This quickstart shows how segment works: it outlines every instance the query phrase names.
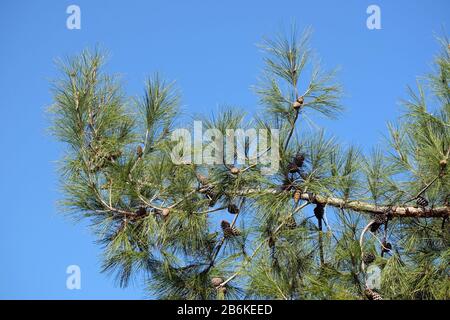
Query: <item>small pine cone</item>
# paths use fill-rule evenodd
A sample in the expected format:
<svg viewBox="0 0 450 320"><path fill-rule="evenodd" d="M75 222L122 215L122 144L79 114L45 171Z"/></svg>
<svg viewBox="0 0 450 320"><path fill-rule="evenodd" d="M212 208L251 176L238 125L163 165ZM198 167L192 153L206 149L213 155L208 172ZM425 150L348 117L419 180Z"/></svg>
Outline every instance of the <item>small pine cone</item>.
<svg viewBox="0 0 450 320"><path fill-rule="evenodd" d="M293 109L295 110L299 110L301 108L302 104L301 104L297 101L295 101L292 105Z"/></svg>
<svg viewBox="0 0 450 320"><path fill-rule="evenodd" d="M383 214L375 214L373 217L373 222L370 228L371 232L375 232L378 231L379 227L387 222L388 218L387 219L387 215Z"/></svg>
<svg viewBox="0 0 450 320"><path fill-rule="evenodd" d="M241 233L240 232L237 228L233 226L232 228L231 224L228 221L224 220L222 220L221 225L221 227L223 231L224 236L227 238L237 236Z"/></svg>
<svg viewBox="0 0 450 320"><path fill-rule="evenodd" d="M423 208L427 207L429 203L427 199L421 196L419 196L416 201L417 205Z"/></svg>
<svg viewBox="0 0 450 320"><path fill-rule="evenodd" d="M218 277L215 277L211 279L211 283L213 287L218 287L224 280L222 278Z"/></svg>
<svg viewBox="0 0 450 320"><path fill-rule="evenodd" d="M364 252L362 259L364 263L364 264L368 265L375 261L376 258L374 254L370 252L366 252L365 254Z"/></svg>
<svg viewBox="0 0 450 320"><path fill-rule="evenodd" d="M294 158L294 162L299 168L303 166L305 158L306 157L302 154L301 153L297 154Z"/></svg>
<svg viewBox="0 0 450 320"><path fill-rule="evenodd" d="M304 97L303 96L299 96L296 101L302 105L304 104Z"/></svg>
<svg viewBox="0 0 450 320"><path fill-rule="evenodd" d="M295 218L291 216L288 216L285 221L285 225L287 229L293 230L293 229L297 228L297 224Z"/></svg>
<svg viewBox="0 0 450 320"><path fill-rule="evenodd" d="M140 207L135 211L137 212L135 212L138 217L140 217L146 215L147 212L145 207Z"/></svg>
<svg viewBox="0 0 450 320"><path fill-rule="evenodd" d="M238 173L240 172L239 168L233 167L230 169L230 172L234 175L240 174Z"/></svg>
<svg viewBox="0 0 450 320"><path fill-rule="evenodd" d="M239 207L235 204L229 204L228 207L228 212L232 214L238 214L240 211Z"/></svg>
<svg viewBox="0 0 450 320"><path fill-rule="evenodd" d="M317 204L313 211L314 211L314 213L315 217L319 220L323 218L324 212L324 206L321 204Z"/></svg>
<svg viewBox="0 0 450 320"><path fill-rule="evenodd" d="M170 209L168 208L163 208L161 212L161 214L165 219L170 213Z"/></svg>
<svg viewBox="0 0 450 320"><path fill-rule="evenodd" d="M136 155L137 153L138 158L141 158L143 154L143 150L141 146L139 145L138 144L136 151Z"/></svg>
<svg viewBox="0 0 450 320"><path fill-rule="evenodd" d="M287 168L290 174L291 173L295 173L299 172L299 167L294 163L289 163L287 167Z"/></svg>
<svg viewBox="0 0 450 320"><path fill-rule="evenodd" d="M298 202L300 200L301 196L301 192L298 190L297 189L294 193L293 198L295 202Z"/></svg>
<svg viewBox="0 0 450 320"><path fill-rule="evenodd" d="M369 300L383 300L383 299L380 294L373 290L369 288L366 288L364 291L364 292L366 296Z"/></svg>

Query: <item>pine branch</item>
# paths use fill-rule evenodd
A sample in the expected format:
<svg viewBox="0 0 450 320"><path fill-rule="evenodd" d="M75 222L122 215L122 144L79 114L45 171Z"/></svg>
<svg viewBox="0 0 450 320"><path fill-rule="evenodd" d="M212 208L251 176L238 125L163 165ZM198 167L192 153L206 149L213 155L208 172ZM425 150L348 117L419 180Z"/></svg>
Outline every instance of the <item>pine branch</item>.
<svg viewBox="0 0 450 320"><path fill-rule="evenodd" d="M392 217L401 218L411 217L422 218L437 218L448 217L450 214L450 207L446 206L427 208L421 208L410 206L383 205L379 206L365 202L356 200L350 201L335 197L329 197L317 195L313 195L310 193L300 193L300 199L302 200L335 207L350 210L361 213L374 214L384 214L389 213ZM281 192L276 189L272 189L268 188L263 190L253 189L248 189L237 193L241 196L250 196L258 194L276 194Z"/></svg>

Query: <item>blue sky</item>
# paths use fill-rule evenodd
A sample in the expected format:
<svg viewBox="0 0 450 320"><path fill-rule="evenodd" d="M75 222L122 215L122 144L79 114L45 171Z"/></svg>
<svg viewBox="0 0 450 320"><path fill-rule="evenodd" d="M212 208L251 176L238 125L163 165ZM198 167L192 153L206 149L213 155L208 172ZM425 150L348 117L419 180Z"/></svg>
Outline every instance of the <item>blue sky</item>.
<svg viewBox="0 0 450 320"><path fill-rule="evenodd" d="M46 131L49 124L44 111L51 102L49 80L58 75L53 61L58 57L75 54L84 48L99 45L110 52L107 71L121 74L127 95L140 95L146 77L156 71L177 82L183 93L183 102L186 112L198 113L209 112L221 104L238 105L251 114L255 112L256 99L249 87L255 83L262 67L261 54L256 46L263 36L272 34L295 19L300 28L311 26L314 30L312 45L326 67L341 66L339 78L347 96L342 100L347 112L337 121L314 120L345 143L355 143L366 149L380 142L387 121L395 119L400 110L398 101L405 96L406 84L414 85L416 77L429 71L432 58L439 48L433 36L449 24L450 2L446 0L422 1L399 0L295 1L205 1L79 1L3 1L0 5L0 107L2 123L0 127L0 196L2 203L0 242L0 298L75 299L85 298L138 299L145 297L140 282L125 289L115 287L112 278L100 273L100 249L84 223L74 224L58 212L56 201L60 199L55 162L61 155L63 146L55 142ZM82 290L66 290L66 267L72 264L80 265L82 274ZM81 30L67 30L66 25L66 7L76 3L81 9ZM381 7L381 30L367 30L366 25L366 9L371 3Z"/></svg>

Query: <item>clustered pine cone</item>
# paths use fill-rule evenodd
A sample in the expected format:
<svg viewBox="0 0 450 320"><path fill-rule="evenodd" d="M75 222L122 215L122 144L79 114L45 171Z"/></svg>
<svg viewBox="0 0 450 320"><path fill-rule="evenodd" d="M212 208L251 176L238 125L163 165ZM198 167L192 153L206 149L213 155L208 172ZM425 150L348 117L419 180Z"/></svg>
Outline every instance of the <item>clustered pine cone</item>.
<svg viewBox="0 0 450 320"><path fill-rule="evenodd" d="M300 173L300 170L304 164L305 158L304 154L300 153L298 153L288 165L287 168L290 174L291 173Z"/></svg>
<svg viewBox="0 0 450 320"><path fill-rule="evenodd" d="M370 252L366 252L365 254L364 252L362 259L364 263L364 264L368 265L375 261L376 258L374 254Z"/></svg>
<svg viewBox="0 0 450 320"><path fill-rule="evenodd" d="M427 207L429 203L427 199L421 196L419 196L416 201L417 205L423 208Z"/></svg>
<svg viewBox="0 0 450 320"><path fill-rule="evenodd" d="M240 211L239 207L235 204L229 204L228 207L228 212L232 214L238 214Z"/></svg>
<svg viewBox="0 0 450 320"><path fill-rule="evenodd" d="M373 290L369 288L366 288L364 291L364 292L366 296L369 300L383 300L383 299L380 294Z"/></svg>
<svg viewBox="0 0 450 320"><path fill-rule="evenodd" d="M222 230L225 238L228 238L240 235L240 231L235 227L233 226L232 228L231 224L227 221L226 220L222 220L221 225Z"/></svg>
<svg viewBox="0 0 450 320"><path fill-rule="evenodd" d="M386 214L375 214L373 218L373 222L370 228L371 232L376 232L379 228L381 225L385 224L388 220L388 218Z"/></svg>

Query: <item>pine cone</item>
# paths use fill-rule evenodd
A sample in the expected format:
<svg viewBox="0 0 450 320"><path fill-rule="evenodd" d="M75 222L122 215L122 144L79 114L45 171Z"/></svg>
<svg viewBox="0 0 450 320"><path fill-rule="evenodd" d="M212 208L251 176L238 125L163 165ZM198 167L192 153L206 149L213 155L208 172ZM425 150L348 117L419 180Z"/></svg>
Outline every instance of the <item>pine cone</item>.
<svg viewBox="0 0 450 320"><path fill-rule="evenodd" d="M143 150L141 146L139 145L138 144L136 151L137 157L140 158L141 158L143 154Z"/></svg>
<svg viewBox="0 0 450 320"><path fill-rule="evenodd" d="M222 278L218 277L215 277L211 279L211 282L212 286L217 287L224 281Z"/></svg>
<svg viewBox="0 0 450 320"><path fill-rule="evenodd" d="M299 168L303 166L305 158L304 154L298 153L294 158L294 162Z"/></svg>
<svg viewBox="0 0 450 320"><path fill-rule="evenodd" d="M324 206L321 204L317 204L313 211L314 211L314 214L317 219L320 220L323 218L324 212Z"/></svg>
<svg viewBox="0 0 450 320"><path fill-rule="evenodd" d="M305 97L301 96L297 98L295 102L294 102L292 106L294 110L298 110L303 106L304 102L304 98Z"/></svg>
<svg viewBox="0 0 450 320"><path fill-rule="evenodd" d="M295 218L291 216L288 216L285 221L285 224L284 224L286 228L292 230L296 228L297 228L297 224Z"/></svg>
<svg viewBox="0 0 450 320"><path fill-rule="evenodd" d="M369 288L366 288L364 292L366 296L369 300L383 300L383 299L380 294L373 290Z"/></svg>
<svg viewBox="0 0 450 320"><path fill-rule="evenodd" d="M228 212L232 214L238 214L240 211L239 207L235 204L229 204L228 207Z"/></svg>
<svg viewBox="0 0 450 320"><path fill-rule="evenodd" d="M379 227L387 222L388 219L386 214L375 214L373 217L374 222L372 224L370 228L371 232L375 232L378 231Z"/></svg>
<svg viewBox="0 0 450 320"><path fill-rule="evenodd" d="M293 198L295 202L298 202L300 200L301 196L301 192L300 190L296 190L294 193Z"/></svg>
<svg viewBox="0 0 450 320"><path fill-rule="evenodd" d="M240 172L239 168L233 167L230 169L230 172L234 175L240 174L238 173Z"/></svg>
<svg viewBox="0 0 450 320"><path fill-rule="evenodd" d="M302 104L301 104L297 101L295 101L292 105L293 109L295 110L299 110L301 108Z"/></svg>
<svg viewBox="0 0 450 320"><path fill-rule="evenodd" d="M287 168L290 174L291 173L295 173L299 172L299 167L294 163L292 162L288 164Z"/></svg>
<svg viewBox="0 0 450 320"><path fill-rule="evenodd" d="M163 208L161 212L161 215L165 218L169 215L170 211L170 209L168 208Z"/></svg>
<svg viewBox="0 0 450 320"><path fill-rule="evenodd" d="M240 232L237 228L233 226L232 228L231 224L227 221L222 219L221 226L225 238L229 238L232 237L237 236L241 233Z"/></svg>
<svg viewBox="0 0 450 320"><path fill-rule="evenodd" d="M138 217L140 217L146 215L147 212L145 207L140 207L135 211L137 212L135 212Z"/></svg>
<svg viewBox="0 0 450 320"><path fill-rule="evenodd" d="M364 264L369 265L373 262L374 262L376 258L374 254L370 252L366 252L365 254L364 252L362 259L364 263Z"/></svg>
<svg viewBox="0 0 450 320"><path fill-rule="evenodd" d="M423 208L427 207L429 203L427 199L421 196L419 196L416 201L417 205Z"/></svg>

